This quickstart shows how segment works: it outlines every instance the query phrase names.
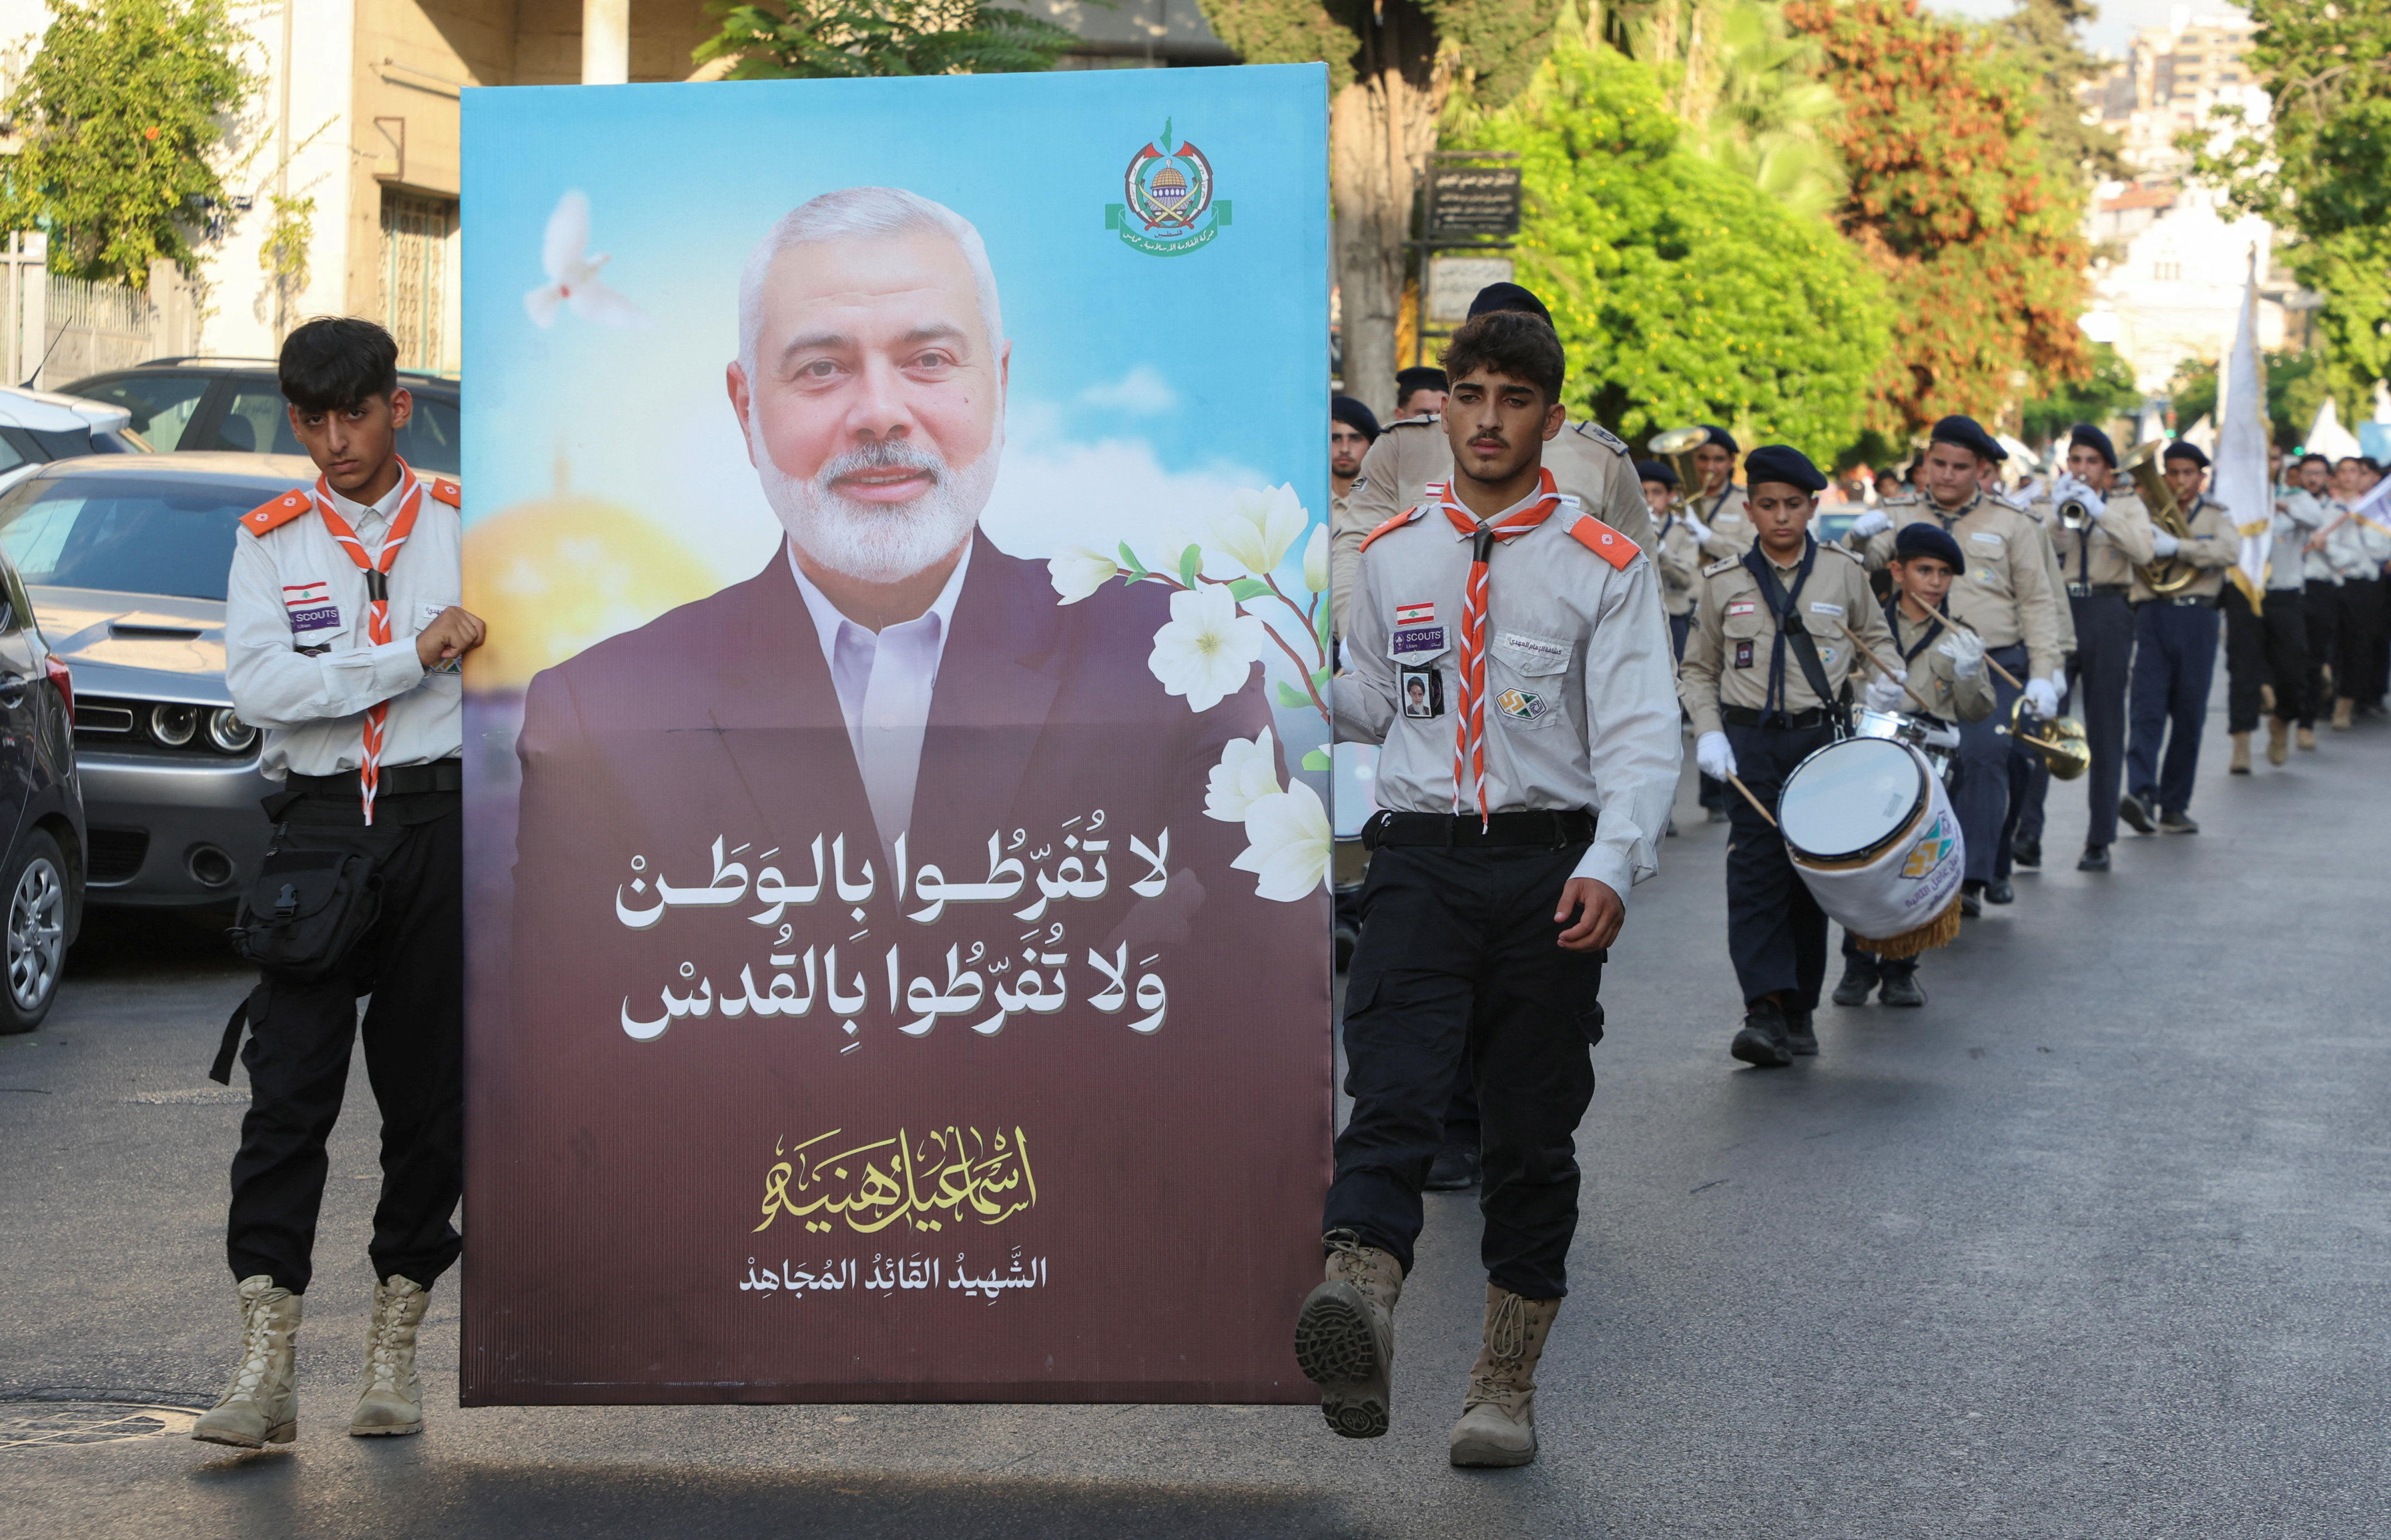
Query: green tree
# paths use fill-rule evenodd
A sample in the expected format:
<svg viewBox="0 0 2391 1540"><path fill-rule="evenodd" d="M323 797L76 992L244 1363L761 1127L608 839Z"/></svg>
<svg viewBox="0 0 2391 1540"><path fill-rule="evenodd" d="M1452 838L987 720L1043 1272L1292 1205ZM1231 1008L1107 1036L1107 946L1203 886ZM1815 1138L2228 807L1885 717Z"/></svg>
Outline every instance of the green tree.
<svg viewBox="0 0 2391 1540"><path fill-rule="evenodd" d="M2144 401L2133 371L2113 345L2103 343L2090 348L2090 371L2080 380L2065 381L2023 408L2023 437L2034 445L2046 444L2063 435L2077 422L2103 423L2110 418L2133 414Z"/></svg>
<svg viewBox="0 0 2391 1540"><path fill-rule="evenodd" d="M1467 123L1478 143L1519 153L1528 204L1519 249L1524 277L1547 300L1572 366L1568 398L1574 410L1631 436L1691 421L1722 421L1751 440L1791 442L1824 461L1852 444L1864 421L1869 380L1889 343L1887 310L1877 278L1826 222L1788 212L1744 176L1702 156L1673 112L1654 71L1611 50L1563 35L1514 104Z"/></svg>
<svg viewBox="0 0 2391 1540"><path fill-rule="evenodd" d="M2327 357L2316 350L2267 353L2262 356L2272 442L2287 450L2300 446L2329 395L2333 374ZM2187 428L2204 415L2214 416L2218 393L2217 366L2193 357L2181 360L2169 385L2178 424Z"/></svg>
<svg viewBox="0 0 2391 1540"><path fill-rule="evenodd" d="M1941 416L1957 411L1996 421L2033 392L2084 376L2090 359L2076 323L2085 293L2087 250L2079 231L2086 188L2055 180L2039 140L2034 91L1977 33L1922 14L1916 0L1791 0L1786 13L1796 28L1818 39L1828 57L1828 79L1846 106L1827 130L1850 169L1850 191L1839 212L1841 226L1887 279L1896 309L1894 342L1874 386L1877 432L1903 442Z"/></svg>
<svg viewBox="0 0 2391 1540"><path fill-rule="evenodd" d="M1842 104L1820 77L1824 53L1815 40L1790 32L1781 0L1646 0L1612 7L1605 21L1605 38L1628 56L1651 65L1669 88L1669 97L1700 151L1750 177L1779 202L1799 212L1826 214L1835 207L1846 188L1843 170L1822 131Z"/></svg>
<svg viewBox="0 0 2391 1540"><path fill-rule="evenodd" d="M1078 41L1072 32L1040 17L972 0L709 0L706 10L723 21L717 32L692 51L692 61L702 64L718 58L736 59L729 79L819 78L1044 71Z"/></svg>
<svg viewBox="0 0 2391 1540"><path fill-rule="evenodd" d="M2334 0L2326 6L2281 0L2250 0L2249 10L2259 24L2250 59L2271 101L2270 120L2263 132L2247 123L2239 108L2217 109L2210 128L2178 140L2194 158L2194 173L2223 184L2236 211L2256 214L2297 239L2283 254L2297 279L2325 298L2316 322L2323 339L2327 388L2346 415L2356 415L2371 398L2372 382L2391 373L2391 0Z"/></svg>
<svg viewBox="0 0 2391 1540"><path fill-rule="evenodd" d="M2098 19L2099 8L2087 0L2018 0L2017 10L1990 23L1990 32L2005 60L2032 80L2040 141L2052 169L2061 180L2089 181L2122 178L2127 175L2117 136L2096 121L2087 122L2078 90L2107 74L2108 62L2084 46L2077 29Z"/></svg>
<svg viewBox="0 0 2391 1540"><path fill-rule="evenodd" d="M52 269L88 278L112 278L146 289L152 262L172 260L190 274L199 261L190 238L200 213L225 196L213 154L225 136L224 120L254 90L256 79L240 56L241 39L222 0L54 0L52 21L6 108L24 140L0 191L0 225L9 229L47 229Z"/></svg>

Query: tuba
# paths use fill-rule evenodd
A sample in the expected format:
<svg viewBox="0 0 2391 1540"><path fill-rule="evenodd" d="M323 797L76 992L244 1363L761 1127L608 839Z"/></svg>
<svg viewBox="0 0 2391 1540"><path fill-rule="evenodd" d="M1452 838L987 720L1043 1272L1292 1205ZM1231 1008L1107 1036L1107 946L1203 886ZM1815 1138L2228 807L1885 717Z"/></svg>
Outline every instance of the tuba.
<svg viewBox="0 0 2391 1540"><path fill-rule="evenodd" d="M1669 462L1680 477L1680 497L1689 507L1702 492L1701 478L1695 466L1694 452L1709 439L1706 430L1698 425L1687 425L1655 434L1648 439L1648 450Z"/></svg>
<svg viewBox="0 0 2391 1540"><path fill-rule="evenodd" d="M2181 541L2194 537L2191 524L2164 477L2159 459L2165 441L2154 440L2137 449L2126 468L2155 526ZM2166 596L2184 590L2199 578L2201 570L2178 556L2160 559L2136 569L2141 582L2156 595Z"/></svg>

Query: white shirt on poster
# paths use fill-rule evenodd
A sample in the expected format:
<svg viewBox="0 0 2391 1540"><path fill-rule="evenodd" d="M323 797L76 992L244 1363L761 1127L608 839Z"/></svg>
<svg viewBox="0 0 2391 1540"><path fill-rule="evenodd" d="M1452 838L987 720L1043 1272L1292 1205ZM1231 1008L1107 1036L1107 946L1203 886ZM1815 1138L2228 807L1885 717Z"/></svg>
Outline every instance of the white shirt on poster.
<svg viewBox="0 0 2391 1540"><path fill-rule="evenodd" d="M790 568L814 625L837 695L881 843L885 849L909 827L929 708L953 613L970 562L969 545L929 609L920 616L874 632L847 617L805 574L791 546L787 552Z"/></svg>

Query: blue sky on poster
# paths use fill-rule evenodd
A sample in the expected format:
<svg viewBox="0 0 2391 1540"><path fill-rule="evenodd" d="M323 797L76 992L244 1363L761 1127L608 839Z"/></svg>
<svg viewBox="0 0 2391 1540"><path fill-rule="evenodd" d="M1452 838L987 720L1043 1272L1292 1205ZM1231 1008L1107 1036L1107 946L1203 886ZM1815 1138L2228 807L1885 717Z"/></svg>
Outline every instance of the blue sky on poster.
<svg viewBox="0 0 2391 1540"><path fill-rule="evenodd" d="M984 525L1004 549L1040 557L1060 543L1146 545L1165 527L1200 531L1234 489L1290 482L1315 520L1325 516L1325 175L1316 66L1283 70L1086 72L890 81L722 84L468 93L466 107L466 483L474 521L552 494L562 467L575 491L639 511L728 582L757 571L779 538L728 404L722 374L737 352L736 282L749 251L779 214L820 192L865 183L906 187L974 221L988 246L1014 348L1004 460ZM1131 158L1168 120L1208 156L1234 221L1203 251L1168 258L1135 252L1104 226ZM590 200L590 251L609 255L602 279L653 319L641 330L596 327L567 312L544 330L527 317L522 298L542 283L541 238L551 210L569 188Z"/></svg>

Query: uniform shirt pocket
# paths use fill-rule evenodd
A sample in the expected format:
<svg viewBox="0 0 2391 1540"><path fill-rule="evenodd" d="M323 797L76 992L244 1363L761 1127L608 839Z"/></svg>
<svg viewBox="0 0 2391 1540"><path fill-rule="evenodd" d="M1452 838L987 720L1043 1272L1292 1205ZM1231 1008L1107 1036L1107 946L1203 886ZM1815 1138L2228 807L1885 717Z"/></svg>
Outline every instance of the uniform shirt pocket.
<svg viewBox="0 0 2391 1540"><path fill-rule="evenodd" d="M1763 634L1767 620L1763 604L1756 596L1746 594L1725 599L1722 604L1721 626L1723 634L1729 638L1740 640L1756 638Z"/></svg>
<svg viewBox="0 0 2391 1540"><path fill-rule="evenodd" d="M1567 641L1505 629L1496 633L1493 640L1491 654L1517 674L1530 679L1566 672L1573 652L1573 644Z"/></svg>

